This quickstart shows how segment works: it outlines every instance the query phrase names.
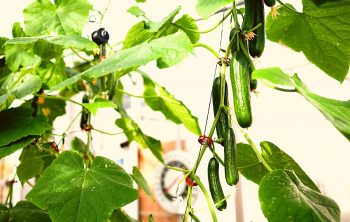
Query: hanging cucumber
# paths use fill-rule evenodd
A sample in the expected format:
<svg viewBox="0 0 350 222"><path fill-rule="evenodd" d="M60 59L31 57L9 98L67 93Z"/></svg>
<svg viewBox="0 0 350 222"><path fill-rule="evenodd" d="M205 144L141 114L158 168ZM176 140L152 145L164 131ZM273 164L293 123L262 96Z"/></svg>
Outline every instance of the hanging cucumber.
<svg viewBox="0 0 350 222"><path fill-rule="evenodd" d="M253 6L257 3L254 2L257 0L245 0L245 13L243 21L242 26L243 31L247 31L253 28L254 22L254 17L255 11L254 13L255 7Z"/></svg>
<svg viewBox="0 0 350 222"><path fill-rule="evenodd" d="M254 27L261 23L261 26L255 30L254 29L255 36L256 34L255 38L250 41L249 42L249 51L250 55L254 58L256 57L260 57L262 55L265 45L265 24L264 9L264 5L262 0L254 0L255 4L254 17L254 23L253 25Z"/></svg>
<svg viewBox="0 0 350 222"><path fill-rule="evenodd" d="M89 116L87 111L84 107L81 114L80 127L81 129L85 129L85 128L88 124L88 116ZM89 99L87 95L84 95L82 101L82 103L88 103L89 101Z"/></svg>
<svg viewBox="0 0 350 222"><path fill-rule="evenodd" d="M242 50L238 51L240 52L234 54L231 60L230 67L230 75L233 95L234 107L236 117L239 124L242 128L248 128L252 123L252 119L250 99L250 92L249 67L250 65L248 60Z"/></svg>
<svg viewBox="0 0 350 222"><path fill-rule="evenodd" d="M221 93L221 80L220 76L216 77L213 83L212 88L212 97L214 114L215 117L220 107ZM216 127L217 137L220 138L224 139L225 133L229 123L227 114L225 112L221 112L220 116L216 125ZM228 89L226 81L225 82L225 88L224 105L228 107Z"/></svg>
<svg viewBox="0 0 350 222"><path fill-rule="evenodd" d="M276 4L276 0L264 0L265 5L269 7L271 7L275 5Z"/></svg>
<svg viewBox="0 0 350 222"><path fill-rule="evenodd" d="M225 197L221 185L219 175L219 164L218 160L214 157L213 157L209 160L208 167L208 179L210 192L213 200L217 209L221 211L221 210L226 209L227 204L226 200L224 200Z"/></svg>
<svg viewBox="0 0 350 222"><path fill-rule="evenodd" d="M238 183L239 177L237 163L236 159L237 155L236 150L235 136L232 128L230 127L226 130L226 134L224 142L224 157L225 177L226 181L228 185L233 185Z"/></svg>

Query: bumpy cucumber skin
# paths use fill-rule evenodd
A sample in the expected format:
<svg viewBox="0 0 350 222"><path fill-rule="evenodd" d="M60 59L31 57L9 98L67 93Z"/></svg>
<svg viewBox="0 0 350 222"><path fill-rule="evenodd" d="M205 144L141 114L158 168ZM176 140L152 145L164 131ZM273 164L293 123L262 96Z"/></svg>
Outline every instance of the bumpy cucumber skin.
<svg viewBox="0 0 350 222"><path fill-rule="evenodd" d="M250 99L250 94L249 65L250 65L248 60L244 54L242 50L234 54L231 60L230 65L230 76L232 88L234 105L235 114L237 119L237 121L242 128L246 128L252 125L252 120L251 108Z"/></svg>
<svg viewBox="0 0 350 222"><path fill-rule="evenodd" d="M226 181L228 185L236 185L239 179L239 176L236 158L237 156L235 137L234 133L232 128L229 128L226 132L226 134L224 142L224 157L225 177Z"/></svg>
<svg viewBox="0 0 350 222"><path fill-rule="evenodd" d="M212 99L213 103L214 117L218 111L220 106L221 90L221 80L220 76L216 77L213 83L212 90ZM217 137L220 138L224 139L225 133L227 128L229 124L228 121L228 117L226 113L225 112L221 112L220 116L216 125L216 127ZM225 90L224 105L228 106L228 87L226 81L225 82Z"/></svg>
<svg viewBox="0 0 350 222"><path fill-rule="evenodd" d="M260 24L262 25L253 32L256 34L255 38L250 41L249 42L249 52L250 54L253 58L261 56L264 50L265 44L265 26L264 9L264 5L262 0L254 0L255 2L255 8L254 13L255 11L254 18L254 22L253 26L255 27L256 25Z"/></svg>
<svg viewBox="0 0 350 222"><path fill-rule="evenodd" d="M265 5L269 7L271 7L275 5L276 4L276 0L264 0Z"/></svg>
<svg viewBox="0 0 350 222"><path fill-rule="evenodd" d="M242 27L243 31L247 31L253 28L254 22L254 17L255 11L254 13L255 8L254 5L256 4L255 0L245 0L245 14L244 19L242 25Z"/></svg>
<svg viewBox="0 0 350 222"><path fill-rule="evenodd" d="M83 129L84 129L84 128L88 122L88 112L85 112L87 111L83 108L81 115L80 124L80 128ZM88 103L89 101L89 99L87 95L84 95L82 101L82 103Z"/></svg>
<svg viewBox="0 0 350 222"><path fill-rule="evenodd" d="M226 209L227 205L227 204L226 200L222 201L225 197L223 191L220 181L219 174L219 164L218 160L214 157L209 160L208 167L208 179L210 192L213 200L217 209L221 211L221 210ZM216 203L220 202L220 204Z"/></svg>

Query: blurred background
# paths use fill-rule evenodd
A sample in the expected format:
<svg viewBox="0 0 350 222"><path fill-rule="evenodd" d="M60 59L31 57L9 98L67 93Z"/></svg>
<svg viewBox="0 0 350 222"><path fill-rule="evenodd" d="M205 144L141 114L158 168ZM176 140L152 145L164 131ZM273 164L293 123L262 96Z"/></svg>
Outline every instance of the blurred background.
<svg viewBox="0 0 350 222"><path fill-rule="evenodd" d="M305 171L316 183L324 194L334 199L340 206L342 213L342 221L350 221L350 178L347 173L350 168L350 146L348 141L323 117L321 113L299 95L295 93L280 92L258 84L258 95L252 94L253 126L247 131L256 143L266 140L273 142L294 158ZM132 203L125 208L128 213L135 218L146 218L151 212L156 221L174 222L182 220L178 212L183 212L184 202L180 195L172 204L167 201L161 191L160 185L162 181L174 192L177 175L166 172L148 150L139 150L136 144L125 145L126 138L122 136L112 136L93 133L93 149L96 155L101 155L112 159L122 165L130 172L133 166L138 166L148 181L155 195L154 201L141 192L139 201ZM175 67L157 70L154 62L141 68L185 104L199 120L202 131L205 126L212 82L215 72L216 58L203 48L196 48L186 60ZM153 112L140 99L124 97L125 104L131 116L137 121L144 132L162 141L165 160L176 161L190 168L199 151L197 137L187 131L183 126L179 126L167 121L160 113ZM330 78L315 66L309 63L303 55L278 44L267 41L263 56L255 62L257 68L279 66L288 74L297 73L304 82L316 93L323 96L348 101L350 93L350 82L345 80L342 84ZM231 194L227 210L218 213L219 221L256 222L266 221L261 211L257 194L258 186L242 177L237 188L224 186L225 195ZM91 0L95 11L91 12L90 20L100 17L97 11L103 11L109 7L101 26L107 29L110 35L110 44L114 44L123 40L129 28L140 20L125 11L131 6L136 5L136 1L126 0L121 1L111 0ZM144 4L138 4L152 21L159 21L178 6L182 6L181 14L189 14L196 18L200 17L195 12L196 1L147 0ZM32 1L28 0L14 0L8 1L0 0L3 4L0 9L0 36L11 37L11 30L13 23L19 21L23 23L22 10ZM18 152L0 161L0 200L4 200L7 193L5 184L8 179L13 177L15 167L18 162ZM227 43L231 24L225 23L212 32L202 35L199 41L211 45L215 50L220 48L221 30L223 49ZM113 124L117 116L113 110L101 109L94 120L94 126L105 131L114 132L121 131ZM69 103L65 115L55 120L55 132L61 133L81 108ZM143 91L142 80L136 76L122 78L126 91L140 96ZM199 192L195 192L194 204L197 214L204 221L211 217L204 198ZM207 185L207 162L212 155L208 152L199 167L198 174L202 181ZM16 183L14 187L14 200L18 201L24 198L30 188ZM198 23L200 30L210 28L222 18L222 13ZM85 29L85 36L89 37L92 32L100 27L97 22L89 22ZM84 131L70 136L69 141L75 136L85 139ZM212 108L207 119L209 128L213 120ZM302 9L300 1L291 1L298 9ZM244 142L244 139L236 129L237 140ZM76 95L76 100L81 100L82 95ZM74 55L67 57L67 61L72 60ZM79 129L78 123L72 130Z"/></svg>

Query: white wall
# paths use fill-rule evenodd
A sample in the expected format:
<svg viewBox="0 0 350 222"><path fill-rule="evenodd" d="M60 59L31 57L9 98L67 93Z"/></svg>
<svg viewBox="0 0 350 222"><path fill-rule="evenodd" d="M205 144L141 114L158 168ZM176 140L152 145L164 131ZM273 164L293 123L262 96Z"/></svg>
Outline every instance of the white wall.
<svg viewBox="0 0 350 222"><path fill-rule="evenodd" d="M349 142L314 108L299 95L274 91L259 84L259 96L252 95L254 122L248 133L257 143L263 140L270 140L283 149L297 161L315 182L321 186L322 191L338 202L344 214L350 214L350 179L347 175L350 164L350 149ZM185 103L192 111L194 115L199 117L201 128L205 122L216 60L213 56L203 49L196 49L191 56L178 66L162 70L155 69L154 63L141 69L146 71L155 79ZM347 100L350 94L350 82L339 83L324 74L314 66L309 64L303 55L293 52L287 48L267 41L266 49L263 55L256 63L257 68L273 66L279 66L289 73L297 72L301 78L311 89L320 94L329 97ZM112 44L123 40L128 28L139 20L125 12L133 1L112 1L103 25L110 33ZM170 1L148 0L146 4L141 5L151 19L159 20L165 16L179 4L183 5L183 13L194 14L195 1ZM31 1L25 0L14 0L4 3L0 9L0 35L10 35L12 23L16 21L21 21L21 10ZM245 221L265 221L260 209L257 197L257 186L248 181L242 180ZM147 120L141 123L144 131L160 139L167 140L178 138L178 128L173 124L160 121L151 121ZM196 138L182 128L181 136L187 140L189 149L193 156L197 155L199 146ZM220 29L216 31L202 36L200 41L211 45L217 50L220 37ZM196 208L201 210L199 215L202 219L210 217L202 197L196 203ZM198 174L204 181L206 177L206 161L212 156L208 153L200 166ZM218 15L207 21L199 22L201 29L209 28L222 16ZM218 213L222 221L234 221L231 210ZM116 155L112 147L104 150L99 149L97 153L107 156ZM91 1L100 9L104 8L108 1ZM225 23L223 41L227 43L229 31L228 24ZM86 29L87 35L97 28L97 24L89 24ZM114 131L111 124L106 121L105 125L101 125L101 128L109 128ZM108 138L102 137L103 144L112 144ZM234 193L234 189L225 186L226 193ZM160 115L149 112L155 118L164 119ZM232 196L228 207L234 209ZM209 121L209 128L213 118L210 112ZM136 112L132 115L140 117L141 113ZM101 111L100 115L107 116L105 112ZM244 141L242 137L238 135L239 141ZM97 151L99 145L94 144Z"/></svg>

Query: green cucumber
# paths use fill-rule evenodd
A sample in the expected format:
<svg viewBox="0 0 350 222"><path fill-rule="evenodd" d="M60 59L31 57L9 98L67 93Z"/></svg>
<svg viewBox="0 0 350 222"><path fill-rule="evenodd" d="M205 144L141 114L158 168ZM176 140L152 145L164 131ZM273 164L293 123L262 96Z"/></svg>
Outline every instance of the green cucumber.
<svg viewBox="0 0 350 222"><path fill-rule="evenodd" d="M254 29L255 36L256 34L255 38L250 41L249 42L249 52L250 54L253 58L261 56L264 50L265 44L265 27L264 8L263 1L261 0L255 0L255 6L254 23L253 25L254 27L261 23L261 26L255 30Z"/></svg>
<svg viewBox="0 0 350 222"><path fill-rule="evenodd" d="M210 192L214 203L215 203L216 208L221 211L221 210L226 209L227 205L223 191L220 181L219 172L219 164L218 160L214 157L213 157L209 160L208 167L208 179Z"/></svg>
<svg viewBox="0 0 350 222"><path fill-rule="evenodd" d="M220 107L221 93L221 80L220 76L216 77L213 83L212 88L212 97L213 105L214 115L215 117ZM222 111L218 120L216 126L217 137L220 138L224 139L225 134L226 130L229 125L228 118L227 114L223 111ZM228 87L226 81L225 82L225 88L224 105L228 107Z"/></svg>
<svg viewBox="0 0 350 222"><path fill-rule="evenodd" d="M271 7L275 5L276 4L276 0L264 0L265 5L269 7Z"/></svg>
<svg viewBox="0 0 350 222"><path fill-rule="evenodd" d="M239 180L239 176L236 158L237 156L235 137L233 130L230 126L226 132L226 134L224 142L224 157L225 177L226 181L228 185L232 185L237 184L238 180Z"/></svg>
<svg viewBox="0 0 350 222"><path fill-rule="evenodd" d="M234 105L234 109L237 121L242 128L248 128L252 123L252 119L250 99L250 91L249 68L250 64L245 54L240 50L239 52L234 54L231 60L230 65L230 76L232 88Z"/></svg>
<svg viewBox="0 0 350 222"><path fill-rule="evenodd" d="M256 4L255 0L245 0L245 13L243 21L242 26L243 31L247 31L253 28L254 22L254 17L255 11L254 13L255 8L254 5Z"/></svg>
<svg viewBox="0 0 350 222"><path fill-rule="evenodd" d="M80 128L83 129L85 129L86 125L87 127L88 121L88 116L89 116L87 111L84 107L81 114L80 124ZM82 103L89 103L89 99L87 95L84 95L82 99Z"/></svg>

